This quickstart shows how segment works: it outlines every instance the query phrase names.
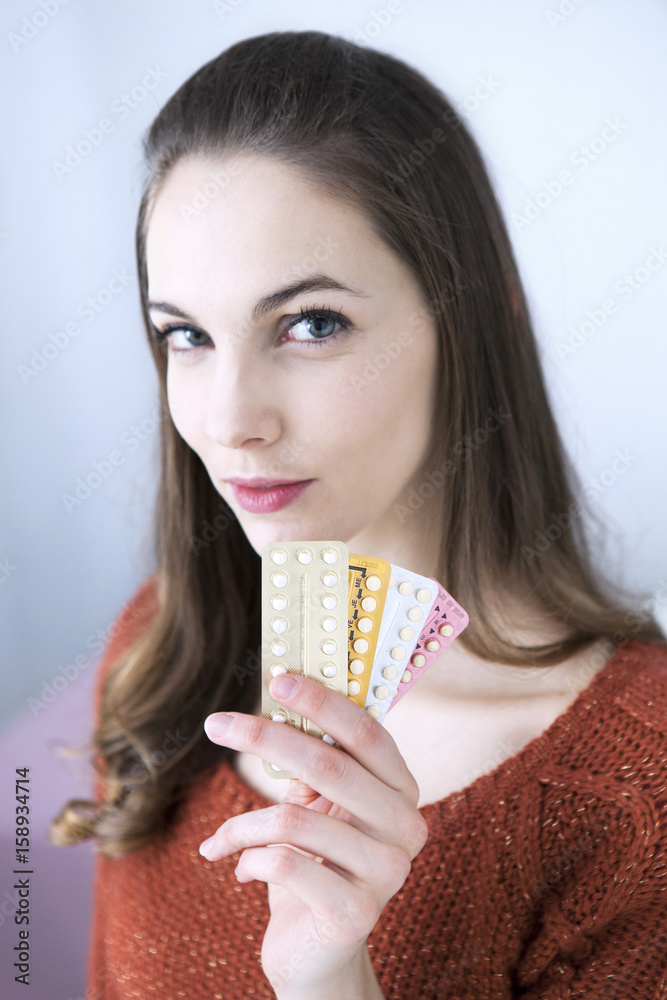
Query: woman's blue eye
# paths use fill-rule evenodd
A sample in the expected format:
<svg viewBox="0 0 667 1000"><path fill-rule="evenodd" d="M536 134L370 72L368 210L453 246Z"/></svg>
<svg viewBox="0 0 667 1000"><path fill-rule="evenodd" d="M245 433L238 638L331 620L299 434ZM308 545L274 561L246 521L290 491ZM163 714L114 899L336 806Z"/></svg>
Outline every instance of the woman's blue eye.
<svg viewBox="0 0 667 1000"><path fill-rule="evenodd" d="M176 335L180 335L183 339L181 341L181 345L187 344L188 347L175 345L172 339L172 347L176 350L191 350L205 345L202 343L193 342L190 335L195 338L203 338L205 342L209 338L205 335L189 328L180 328L172 329L171 334L172 338Z"/></svg>
<svg viewBox="0 0 667 1000"><path fill-rule="evenodd" d="M335 313L328 309L312 309L302 310L299 319L291 324L289 328L290 333L294 336L294 331L301 327L311 334L311 339L294 337L295 342L311 345L322 343L326 341L335 339L339 336L335 331L337 324L344 331L350 325L341 312Z"/></svg>

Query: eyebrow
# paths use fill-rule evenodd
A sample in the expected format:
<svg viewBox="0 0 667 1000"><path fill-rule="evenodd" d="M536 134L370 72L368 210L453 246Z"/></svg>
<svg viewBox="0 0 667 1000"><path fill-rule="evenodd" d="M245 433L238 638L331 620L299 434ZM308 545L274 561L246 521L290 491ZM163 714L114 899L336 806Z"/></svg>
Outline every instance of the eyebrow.
<svg viewBox="0 0 667 1000"><path fill-rule="evenodd" d="M332 290L343 291L359 297L369 297L366 293L348 286L324 274L316 274L283 287L263 297L257 302L252 311L252 320L256 321L278 308L296 296L309 291L320 290ZM147 309L154 309L168 313L193 323L197 323L188 313L166 302L148 301Z"/></svg>

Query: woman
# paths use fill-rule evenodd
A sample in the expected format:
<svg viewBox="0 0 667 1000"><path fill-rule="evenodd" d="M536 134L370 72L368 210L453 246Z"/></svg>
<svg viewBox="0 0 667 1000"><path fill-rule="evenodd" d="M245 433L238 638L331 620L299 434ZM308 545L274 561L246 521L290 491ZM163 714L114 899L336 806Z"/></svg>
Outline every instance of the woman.
<svg viewBox="0 0 667 1000"><path fill-rule="evenodd" d="M416 71L389 56L310 30L269 34L238 42L191 76L159 113L144 140L148 175L136 229L142 308L165 408L156 525L157 570L121 614L100 668L97 695L97 803L70 802L54 821L51 837L60 844L95 836L98 846L88 998L99 997L461 998L607 996L656 996L665 959L665 733L667 658L664 637L648 613L633 614L598 578L586 553L580 500L550 412L526 304L508 234L476 144L445 97ZM352 701L304 677L290 694L272 680L272 697L316 722L348 751L260 718L260 552L275 540L340 539L354 552L377 556L441 581L469 613L470 626L379 725ZM263 770L262 759L278 763L299 778L278 782Z"/></svg>

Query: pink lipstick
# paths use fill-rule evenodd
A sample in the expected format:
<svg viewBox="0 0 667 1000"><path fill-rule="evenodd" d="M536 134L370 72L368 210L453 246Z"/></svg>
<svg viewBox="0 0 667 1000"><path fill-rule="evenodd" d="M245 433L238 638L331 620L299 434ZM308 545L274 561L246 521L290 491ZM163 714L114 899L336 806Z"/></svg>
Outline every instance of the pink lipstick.
<svg viewBox="0 0 667 1000"><path fill-rule="evenodd" d="M244 510L255 513L268 513L281 510L300 496L314 480L278 482L260 478L255 479L230 479L226 481L232 484L236 501Z"/></svg>

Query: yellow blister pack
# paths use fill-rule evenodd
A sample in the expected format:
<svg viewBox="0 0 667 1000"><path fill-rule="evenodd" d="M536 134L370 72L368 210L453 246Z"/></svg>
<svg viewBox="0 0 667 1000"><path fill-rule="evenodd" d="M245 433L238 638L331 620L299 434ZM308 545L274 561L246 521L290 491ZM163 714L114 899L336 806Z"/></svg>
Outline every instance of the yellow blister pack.
<svg viewBox="0 0 667 1000"><path fill-rule="evenodd" d="M391 564L383 559L354 554L349 555L348 630L348 678L347 695L364 709L378 641L391 573Z"/></svg>

